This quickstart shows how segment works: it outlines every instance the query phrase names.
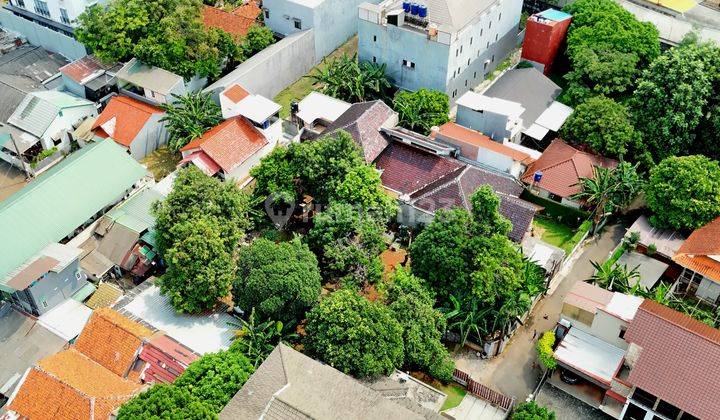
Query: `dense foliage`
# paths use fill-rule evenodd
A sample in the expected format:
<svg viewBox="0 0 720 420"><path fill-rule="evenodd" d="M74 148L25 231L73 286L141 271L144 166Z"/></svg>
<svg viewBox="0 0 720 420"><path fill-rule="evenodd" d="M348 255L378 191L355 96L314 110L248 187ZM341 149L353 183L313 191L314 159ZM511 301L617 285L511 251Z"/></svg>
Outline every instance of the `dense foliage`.
<svg viewBox="0 0 720 420"><path fill-rule="evenodd" d="M317 303L320 293L322 280L315 255L297 238L289 242L276 243L260 237L239 251L237 277L233 284L233 297L235 305L249 312L253 307L259 320L279 320L284 322L299 321L304 317L305 312Z"/></svg>
<svg viewBox="0 0 720 420"><path fill-rule="evenodd" d="M562 128L562 134L565 139L576 144L586 144L599 154L609 157L625 157L628 151L633 150L637 155L641 140L639 133L635 130L630 113L626 106L610 98L600 95L589 99L585 102L577 106Z"/></svg>
<svg viewBox="0 0 720 420"><path fill-rule="evenodd" d="M219 76L225 60L240 53L231 36L225 32L215 29L206 30L202 22L201 13L202 2L198 0L113 0L109 3L90 6L85 12L78 17L78 27L75 31L76 38L87 47L97 57L106 62L124 62L134 57L150 65L157 66L189 79L195 76L212 78Z"/></svg>
<svg viewBox="0 0 720 420"><path fill-rule="evenodd" d="M649 181L645 190L648 207L654 213L650 220L653 226L687 230L692 230L704 225L720 215L720 164L704 156L697 155L667 158L651 170Z"/></svg>
<svg viewBox="0 0 720 420"><path fill-rule="evenodd" d="M529 402L524 402L519 404L514 408L511 416L511 420L555 420L556 416L554 412L547 409L547 408L539 406L534 400Z"/></svg>
<svg viewBox="0 0 720 420"><path fill-rule="evenodd" d="M318 87L320 92L327 95L352 103L383 99L388 96L391 85L385 73L385 64L380 65L368 62L359 62L356 54L351 57L346 54L340 57L333 58L328 61L324 58L322 66L309 76Z"/></svg>
<svg viewBox="0 0 720 420"><path fill-rule="evenodd" d="M419 279L400 267L394 275L388 291L388 302L390 310L394 313L403 330L404 356L404 368L414 370L418 369L427 371L434 378L447 382L451 380L454 369L454 363L440 340L446 329L446 320L440 312L433 308L434 301Z"/></svg>
<svg viewBox="0 0 720 420"><path fill-rule="evenodd" d="M161 290L170 297L174 307L179 311L197 313L212 308L218 299L227 296L235 268L234 256L238 244L248 226L247 209L248 198L232 183L225 183L209 177L193 166L179 171L172 191L165 200L154 204L156 239L159 251L169 266L167 271L160 279Z"/></svg>
<svg viewBox="0 0 720 420"><path fill-rule="evenodd" d="M305 346L309 352L342 372L361 378L369 378L388 374L403 363L403 329L395 318L393 312L381 303L371 302L349 289L345 289L333 293L324 299L308 313Z"/></svg>
<svg viewBox="0 0 720 420"><path fill-rule="evenodd" d="M538 341L536 345L536 350L538 354L538 358L545 368L550 369L555 369L557 366L557 362L554 356L553 348L552 348L555 343L555 333L551 330L543 333L541 337Z"/></svg>
<svg viewBox="0 0 720 420"><path fill-rule="evenodd" d="M164 419L173 420L209 420L217 418L217 414L210 406L191 394L188 389L174 386L170 384L158 384L145 391L125 404L121 406L117 416L118 420Z"/></svg>
<svg viewBox="0 0 720 420"><path fill-rule="evenodd" d="M449 114L450 110L448 97L444 92L422 88L414 92L408 91L401 91L396 94L393 103L393 108L399 113L399 125L403 127L419 133L427 135L433 126L440 126L449 121Z"/></svg>
<svg viewBox="0 0 720 420"><path fill-rule="evenodd" d="M233 323L232 325L239 328L236 332L236 339L230 347L230 351L238 352L246 356L255 368L259 367L279 343L296 338L297 334L287 331L292 328L287 326L280 321L269 320L258 322L255 315L255 310L252 309L246 319L240 319L238 323Z"/></svg>
<svg viewBox="0 0 720 420"><path fill-rule="evenodd" d="M173 151L177 152L184 146L194 139L202 136L205 132L219 124L223 120L221 109L213 100L210 93L196 92L198 93L188 93L176 98L176 102L163 104L162 107L166 112L160 122L165 122L169 134L168 147Z"/></svg>
<svg viewBox="0 0 720 420"><path fill-rule="evenodd" d="M498 213L499 199L488 186L484 186L471 196L472 213L457 208L449 211L439 210L434 220L420 233L410 247L413 273L425 280L441 306L448 308L451 330L460 330L465 339L471 330L476 339L505 332L516 318L529 308L532 298L542 290L543 277L538 266L526 260L516 245L506 237L512 225Z"/></svg>

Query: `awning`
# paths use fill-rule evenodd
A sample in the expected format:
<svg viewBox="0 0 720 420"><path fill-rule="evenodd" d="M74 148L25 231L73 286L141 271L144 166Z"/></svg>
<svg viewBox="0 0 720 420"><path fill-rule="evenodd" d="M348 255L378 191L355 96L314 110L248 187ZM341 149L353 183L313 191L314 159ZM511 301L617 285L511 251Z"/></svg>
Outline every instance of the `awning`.
<svg viewBox="0 0 720 420"><path fill-rule="evenodd" d="M573 112L573 108L556 101L555 101L536 119L535 124L556 132L559 131L562 126L567 119Z"/></svg>
<svg viewBox="0 0 720 420"><path fill-rule="evenodd" d="M624 357L625 351L608 343L573 326L562 340L555 351L555 356L558 362L579 372L594 380L609 386L615 374L621 366Z"/></svg>
<svg viewBox="0 0 720 420"><path fill-rule="evenodd" d="M533 124L528 128L524 130L523 129L523 133L537 140L542 140L545 136L550 130L537 124Z"/></svg>

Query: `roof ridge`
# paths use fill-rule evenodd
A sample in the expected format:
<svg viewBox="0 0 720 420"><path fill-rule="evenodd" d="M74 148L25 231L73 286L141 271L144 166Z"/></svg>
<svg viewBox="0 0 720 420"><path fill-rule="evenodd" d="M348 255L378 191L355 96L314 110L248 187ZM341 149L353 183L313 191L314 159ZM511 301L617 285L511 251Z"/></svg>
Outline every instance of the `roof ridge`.
<svg viewBox="0 0 720 420"><path fill-rule="evenodd" d="M674 319L663 316L648 308L644 308L642 303L638 308L648 314L665 322L672 324L672 325L707 341L717 347L720 347L720 330L702 322L692 317L653 300L649 299L644 299L643 303L649 302L648 305L653 306L659 306L665 309L677 312L684 318L686 318L689 322L698 326L699 327L711 330L714 332L718 333L718 339L713 339L703 334L701 334L679 323Z"/></svg>
<svg viewBox="0 0 720 420"><path fill-rule="evenodd" d="M136 338L142 342L148 337L144 336L138 336L135 332L131 331L124 326L115 320L105 315L110 312L106 311L95 311L96 314L112 324L116 327L131 335ZM137 322L125 317L118 312L109 308L106 308L131 322Z"/></svg>

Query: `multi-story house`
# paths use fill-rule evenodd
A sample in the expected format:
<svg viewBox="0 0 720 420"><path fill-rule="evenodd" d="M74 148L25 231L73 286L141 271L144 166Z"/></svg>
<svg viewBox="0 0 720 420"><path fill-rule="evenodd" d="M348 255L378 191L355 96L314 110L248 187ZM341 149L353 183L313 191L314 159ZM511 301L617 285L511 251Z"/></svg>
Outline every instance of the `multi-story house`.
<svg viewBox="0 0 720 420"><path fill-rule="evenodd" d="M428 0L421 4L392 0L387 0L377 5L364 3L359 6L359 60L386 64L386 72L397 87L413 91L423 87L446 92L452 101L484 80L485 76L499 64L517 44L517 32L522 6L521 0Z"/></svg>
<svg viewBox="0 0 720 420"><path fill-rule="evenodd" d="M22 17L36 25L46 27L69 36L73 36L74 28L76 25L76 19L90 6L99 3L95 0L9 0L5 8L17 15Z"/></svg>

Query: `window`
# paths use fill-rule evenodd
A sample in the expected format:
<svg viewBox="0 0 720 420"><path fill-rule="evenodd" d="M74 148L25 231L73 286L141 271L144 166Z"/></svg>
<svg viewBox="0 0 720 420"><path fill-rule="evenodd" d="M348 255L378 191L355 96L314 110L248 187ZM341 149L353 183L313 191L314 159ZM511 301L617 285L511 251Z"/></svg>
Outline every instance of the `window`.
<svg viewBox="0 0 720 420"><path fill-rule="evenodd" d="M41 302L42 306L45 308L47 308L49 306L46 300L43 298Z"/></svg>
<svg viewBox="0 0 720 420"><path fill-rule="evenodd" d="M494 53L491 58L491 62L494 62L495 58L495 57Z"/></svg>
<svg viewBox="0 0 720 420"><path fill-rule="evenodd" d="M657 407L655 411L660 414L672 419L676 419L680 413L680 409L669 403L662 400L660 400Z"/></svg>
<svg viewBox="0 0 720 420"><path fill-rule="evenodd" d="M480 36L482 37L483 33L483 29L481 28Z"/></svg>
<svg viewBox="0 0 720 420"><path fill-rule="evenodd" d="M457 95L457 89L455 89L454 91L453 89L452 98L455 98Z"/></svg>
<svg viewBox="0 0 720 420"><path fill-rule="evenodd" d="M463 47L461 44L460 49L460 53L464 52L463 51Z"/></svg>
<svg viewBox="0 0 720 420"><path fill-rule="evenodd" d="M468 67L470 64L470 58L468 58L467 63Z"/></svg>
<svg viewBox="0 0 720 420"><path fill-rule="evenodd" d="M500 21L502 16L502 14L501 12L498 16L498 21Z"/></svg>
<svg viewBox="0 0 720 420"><path fill-rule="evenodd" d="M377 37L375 34L373 37L373 42L377 42Z"/></svg>
<svg viewBox="0 0 720 420"><path fill-rule="evenodd" d="M76 279L79 280L81 279L81 275L80 272L76 272L75 275Z"/></svg>
<svg viewBox="0 0 720 420"><path fill-rule="evenodd" d="M626 327L621 327L620 330L619 334L619 338L624 339L625 334L627 329Z"/></svg>
<svg viewBox="0 0 720 420"><path fill-rule="evenodd" d="M376 56L373 56L372 58L372 62L374 63L378 63L377 62Z"/></svg>
<svg viewBox="0 0 720 420"><path fill-rule="evenodd" d="M486 49L489 48L489 41L487 41L486 45Z"/></svg>
<svg viewBox="0 0 720 420"><path fill-rule="evenodd" d="M495 40L497 43L498 39L498 34L496 34L495 36Z"/></svg>
<svg viewBox="0 0 720 420"><path fill-rule="evenodd" d="M263 10L264 16L265 19L269 19L270 17L270 13L269 9L265 9Z"/></svg>
<svg viewBox="0 0 720 420"><path fill-rule="evenodd" d="M454 69L453 76L451 77L455 78L457 74L457 73Z"/></svg>
<svg viewBox="0 0 720 420"><path fill-rule="evenodd" d="M492 21L490 21L489 24L489 29L492 28Z"/></svg>
<svg viewBox="0 0 720 420"><path fill-rule="evenodd" d="M295 30L296 29L302 29L302 24L300 19L294 18L293 17L293 22Z"/></svg>
<svg viewBox="0 0 720 420"><path fill-rule="evenodd" d="M486 62L488 61L484 62L483 66L483 70L486 70L487 68L488 62Z"/></svg>
<svg viewBox="0 0 720 420"><path fill-rule="evenodd" d="M473 78L476 79L477 77L477 72L475 71L473 75Z"/></svg>
<svg viewBox="0 0 720 420"><path fill-rule="evenodd" d="M456 49L456 57L458 57L459 53L459 49Z"/></svg>
<svg viewBox="0 0 720 420"><path fill-rule="evenodd" d="M67 11L66 9L62 8L60 8L61 21L66 24L70 24L71 22L68 16Z"/></svg>
<svg viewBox="0 0 720 420"><path fill-rule="evenodd" d="M464 84L466 88L468 85L468 80L466 79Z"/></svg>
<svg viewBox="0 0 720 420"><path fill-rule="evenodd" d="M403 66L413 69L415 68L415 63L411 61L403 59Z"/></svg>
<svg viewBox="0 0 720 420"><path fill-rule="evenodd" d="M473 41L473 37L471 37L470 40L469 45L472 45Z"/></svg>
<svg viewBox="0 0 720 420"><path fill-rule="evenodd" d="M638 403L650 408L654 407L657 397L639 388L636 388L632 396L632 400L636 401Z"/></svg>
<svg viewBox="0 0 720 420"><path fill-rule="evenodd" d="M24 8L26 8L24 0L16 0L15 2L17 6Z"/></svg>
<svg viewBox="0 0 720 420"><path fill-rule="evenodd" d="M50 13L46 2L39 0L35 0L35 10L37 14L50 18Z"/></svg>

